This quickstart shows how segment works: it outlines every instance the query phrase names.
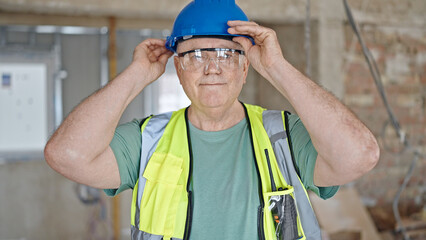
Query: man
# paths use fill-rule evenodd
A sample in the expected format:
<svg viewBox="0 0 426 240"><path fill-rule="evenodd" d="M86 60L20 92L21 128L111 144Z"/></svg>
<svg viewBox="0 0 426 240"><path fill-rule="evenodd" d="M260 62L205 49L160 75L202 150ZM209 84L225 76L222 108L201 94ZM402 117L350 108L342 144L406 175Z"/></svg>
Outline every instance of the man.
<svg viewBox="0 0 426 240"><path fill-rule="evenodd" d="M285 60L274 31L250 21L233 1L196 0L183 9L176 19L172 35L168 40L148 39L137 46L130 66L106 86L86 99L71 112L49 141L45 150L46 160L51 167L71 180L98 188L108 189L106 194L113 195L129 188L133 188L132 219L132 239L320 239L320 232L305 189L310 189L324 199L334 195L340 185L353 181L374 167L379 157L379 148L373 135L350 111L333 96L300 73ZM159 78L164 71L167 60L173 55L173 50L178 54L173 58L180 82L191 103L188 108L125 124L116 128L121 115L129 103L149 84ZM248 73L249 63L282 94L288 99L300 117L241 103L238 99Z"/></svg>

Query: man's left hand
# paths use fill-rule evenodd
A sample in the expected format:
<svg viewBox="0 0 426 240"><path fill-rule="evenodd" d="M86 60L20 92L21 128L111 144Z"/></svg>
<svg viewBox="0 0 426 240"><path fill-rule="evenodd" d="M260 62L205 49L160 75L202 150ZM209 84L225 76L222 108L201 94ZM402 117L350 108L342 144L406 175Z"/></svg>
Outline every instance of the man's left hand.
<svg viewBox="0 0 426 240"><path fill-rule="evenodd" d="M270 81L273 79L268 72L275 66L283 66L284 59L275 31L269 28L261 26L254 22L240 21L228 21L229 28L228 31L230 34L245 35L252 37L254 39L255 45L246 37L236 37L232 39L243 46L246 56L251 63L255 70L259 72L264 77Z"/></svg>

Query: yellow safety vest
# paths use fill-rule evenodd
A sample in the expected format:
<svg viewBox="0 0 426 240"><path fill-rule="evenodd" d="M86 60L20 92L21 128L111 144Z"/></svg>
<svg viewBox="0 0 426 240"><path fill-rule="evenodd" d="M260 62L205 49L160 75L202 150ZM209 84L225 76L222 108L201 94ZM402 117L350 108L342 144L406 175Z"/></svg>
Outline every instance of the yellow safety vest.
<svg viewBox="0 0 426 240"><path fill-rule="evenodd" d="M156 240L165 239L188 239L191 227L192 209L192 193L189 188L189 183L192 171L192 154L190 140L188 136L188 129L187 109L182 109L177 111L150 117L145 120L141 126L142 140L141 157L139 178L133 190L133 198L131 212L131 223L132 239ZM251 137L257 170L261 184L261 188L258 226L259 238L269 240L276 239L285 239L282 235L278 238L276 231L281 216L275 216L271 211L273 200L286 195L286 202L293 205L296 216L293 225L296 225L297 239L321 239L319 226L304 187L293 164L288 131L287 112L265 110L261 107L244 104ZM278 232L282 233L282 229Z"/></svg>

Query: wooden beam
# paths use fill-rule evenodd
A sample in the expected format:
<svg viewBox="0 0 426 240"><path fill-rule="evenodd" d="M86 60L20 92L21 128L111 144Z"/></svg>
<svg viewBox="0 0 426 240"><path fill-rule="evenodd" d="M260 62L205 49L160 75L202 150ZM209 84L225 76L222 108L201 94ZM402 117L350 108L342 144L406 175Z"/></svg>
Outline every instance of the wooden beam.
<svg viewBox="0 0 426 240"><path fill-rule="evenodd" d="M109 36L108 58L109 60L109 75L110 81L114 79L117 75L117 71L116 38L116 20L114 17L110 17L108 22ZM121 219L120 198L119 194L112 199L112 213L113 235L113 240L119 240L121 236Z"/></svg>
<svg viewBox="0 0 426 240"><path fill-rule="evenodd" d="M105 17L76 16L59 15L41 14L31 14L7 12L0 12L0 25L44 25L67 26L99 27L105 27L109 25L109 18ZM116 25L116 29L142 29L146 28L151 29L171 29L173 25L173 20L164 19L132 18L115 18Z"/></svg>

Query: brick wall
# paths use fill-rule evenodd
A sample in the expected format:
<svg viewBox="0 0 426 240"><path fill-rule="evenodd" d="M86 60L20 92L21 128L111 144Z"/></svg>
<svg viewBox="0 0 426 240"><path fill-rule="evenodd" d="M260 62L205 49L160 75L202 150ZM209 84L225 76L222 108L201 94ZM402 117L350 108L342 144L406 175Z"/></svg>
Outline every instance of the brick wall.
<svg viewBox="0 0 426 240"><path fill-rule="evenodd" d="M376 60L390 104L402 128L408 136L409 141L413 147L426 154L426 120L425 116L426 108L426 30L410 26L404 27L388 27L371 24L362 24L360 28L365 41ZM381 147L381 158L375 169L366 176L354 183L367 204L372 207L380 206L389 208L398 189L401 184L413 158L412 152L408 151L397 153L403 148L390 125L386 129L385 126L388 117L384 105L381 100L363 55L359 43L353 39L354 35L348 24L345 28L346 45L345 50L345 95L343 100L360 118L372 131L378 139ZM420 208L426 203L426 159L419 159L413 175L401 197L401 211L408 215L411 208Z"/></svg>

